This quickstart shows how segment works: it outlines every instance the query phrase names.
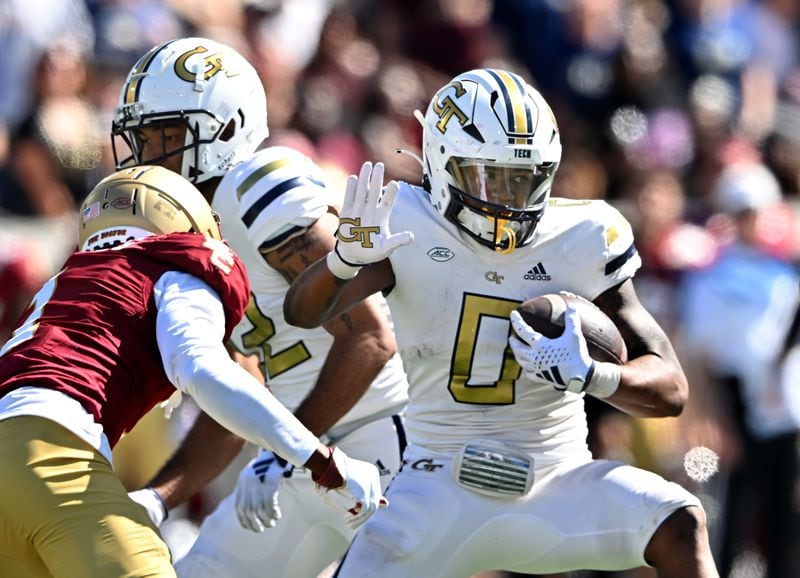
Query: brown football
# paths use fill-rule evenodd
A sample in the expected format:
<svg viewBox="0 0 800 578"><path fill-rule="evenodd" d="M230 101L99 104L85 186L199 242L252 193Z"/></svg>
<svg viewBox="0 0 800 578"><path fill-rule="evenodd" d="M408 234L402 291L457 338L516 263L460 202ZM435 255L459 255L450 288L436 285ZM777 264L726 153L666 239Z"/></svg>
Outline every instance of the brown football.
<svg viewBox="0 0 800 578"><path fill-rule="evenodd" d="M523 319L535 330L550 338L557 337L563 333L565 313L567 302L576 309L581 319L581 330L586 340L591 357L597 361L603 361L621 364L627 362L627 348L619 330L611 319L601 310L589 300L572 294L546 294L526 301L517 308Z"/></svg>

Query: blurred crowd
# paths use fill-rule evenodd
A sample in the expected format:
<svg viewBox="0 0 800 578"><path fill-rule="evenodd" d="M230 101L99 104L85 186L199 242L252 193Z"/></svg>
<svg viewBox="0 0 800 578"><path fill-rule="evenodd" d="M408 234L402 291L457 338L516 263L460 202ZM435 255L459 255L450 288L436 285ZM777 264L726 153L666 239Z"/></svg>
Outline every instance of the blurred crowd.
<svg viewBox="0 0 800 578"><path fill-rule="evenodd" d="M559 122L565 151L554 185L553 196L608 199L631 219L645 266L635 278L642 300L673 338L690 377L692 400L683 417L664 420L634 420L599 402L590 404L593 452L654 470L700 494L708 513L713 545L723 576L800 576L798 462L800 408L800 337L797 204L800 200L800 2L790 0L5 0L0 3L0 87L0 221L71 219L81 198L114 167L109 133L120 88L129 68L152 46L170 38L194 35L221 40L249 58L260 74L268 94L269 144L288 144L313 158L340 184L367 159L384 161L389 177L419 183L421 128L413 115L452 76L472 68L494 66L519 72L544 94ZM21 307L49 271L41 252L59 255L73 248L26 236L24 227L0 237L0 338L4 339ZM683 462L687 450L706 445L720 457L719 472L707 480L689 477Z"/></svg>

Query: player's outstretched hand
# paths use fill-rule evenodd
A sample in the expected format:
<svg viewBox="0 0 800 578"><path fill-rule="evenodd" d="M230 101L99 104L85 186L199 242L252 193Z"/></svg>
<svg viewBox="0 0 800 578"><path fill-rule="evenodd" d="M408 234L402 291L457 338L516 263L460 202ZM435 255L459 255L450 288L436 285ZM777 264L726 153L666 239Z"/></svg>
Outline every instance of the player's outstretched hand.
<svg viewBox="0 0 800 578"><path fill-rule="evenodd" d="M278 503L278 496L281 483L292 466L284 460L279 459L275 454L267 450L263 450L259 455L248 463L240 473L235 490L235 506L239 522L242 527L251 531L261 533L267 528L274 528L281 517L281 513Z"/></svg>
<svg viewBox="0 0 800 578"><path fill-rule="evenodd" d="M312 478L321 490L334 490L346 502L343 506L347 511L346 523L350 528L355 529L362 525L378 508L387 506L388 502L382 495L379 472L373 464L363 461L350 458L339 448L330 448L330 458L326 471L320 476L313 475ZM340 500L332 500L338 505L342 505Z"/></svg>
<svg viewBox="0 0 800 578"><path fill-rule="evenodd" d="M528 378L534 381L548 383L558 390L579 393L583 391L595 364L588 351L588 346L582 333L580 317L574 307L568 306L565 315L565 325L563 333L557 338L548 338L535 330L525 322L519 312L512 311L510 317L513 329L509 341L513 354Z"/></svg>
<svg viewBox="0 0 800 578"><path fill-rule="evenodd" d="M389 217L399 185L396 181L391 181L383 187L384 169L383 163L364 162L358 176L352 175L348 178L336 236L337 240L334 250L330 252L327 258L328 267L335 276L344 279L350 279L356 276L363 266L383 260L399 247L409 244L413 239L413 234L409 231L392 234L389 229Z"/></svg>

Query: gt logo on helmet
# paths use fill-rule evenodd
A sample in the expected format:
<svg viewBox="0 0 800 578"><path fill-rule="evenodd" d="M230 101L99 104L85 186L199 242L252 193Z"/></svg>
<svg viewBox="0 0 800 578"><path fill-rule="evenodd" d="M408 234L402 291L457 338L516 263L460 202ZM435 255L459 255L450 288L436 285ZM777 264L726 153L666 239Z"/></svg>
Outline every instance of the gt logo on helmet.
<svg viewBox="0 0 800 578"><path fill-rule="evenodd" d="M196 54L208 53L208 49L202 46L198 46L194 49L186 52L179 56L175 63L174 67L176 75L187 82L194 82L196 78L196 72L190 71L187 67L187 62L189 58ZM208 80L218 73L222 71L229 77L233 76L237 73L225 68L222 61L223 57L221 53L215 53L204 57L204 80Z"/></svg>
<svg viewBox="0 0 800 578"><path fill-rule="evenodd" d="M454 115L457 119L462 127L469 121L467 115L461 110L450 96L444 96L441 100L435 99L432 105L434 111L439 117L439 121L436 125L440 132L444 134L446 130L447 124ZM454 82L447 86L445 90L453 88L457 99L464 95L466 91L460 82Z"/></svg>

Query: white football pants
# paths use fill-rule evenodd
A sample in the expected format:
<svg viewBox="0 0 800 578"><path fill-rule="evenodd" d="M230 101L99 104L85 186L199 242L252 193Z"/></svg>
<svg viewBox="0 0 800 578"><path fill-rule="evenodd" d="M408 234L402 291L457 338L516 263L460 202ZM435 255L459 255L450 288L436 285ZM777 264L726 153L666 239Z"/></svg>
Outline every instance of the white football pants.
<svg viewBox="0 0 800 578"><path fill-rule="evenodd" d="M279 504L282 515L275 528L267 528L262 534L243 529L238 522L233 494L227 496L203 522L198 538L188 554L176 564L178 578L262 578L266 576L277 578L314 578L345 552L355 533L345 525L345 511L323 500L318 493L308 471L295 468L291 477L283 481L279 493ZM375 464L381 472L381 480L384 491L400 467L402 447L406 442L400 418L393 416L376 420L357 429L335 443L349 456Z"/></svg>
<svg viewBox="0 0 800 578"><path fill-rule="evenodd" d="M359 531L337 573L337 578L466 578L483 570L503 570L537 574L548 574L580 569L619 570L646 565L643 552L656 529L674 511L685 506L700 506L699 500L682 487L653 473L615 461L579 459L536 472L531 491L520 497L489 497L459 485L452 475L453 457L430 452L417 446L408 446L403 469L394 479L387 494L390 505L374 514Z"/></svg>

